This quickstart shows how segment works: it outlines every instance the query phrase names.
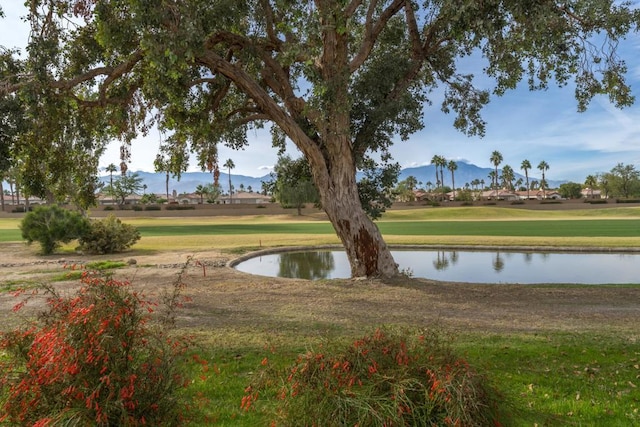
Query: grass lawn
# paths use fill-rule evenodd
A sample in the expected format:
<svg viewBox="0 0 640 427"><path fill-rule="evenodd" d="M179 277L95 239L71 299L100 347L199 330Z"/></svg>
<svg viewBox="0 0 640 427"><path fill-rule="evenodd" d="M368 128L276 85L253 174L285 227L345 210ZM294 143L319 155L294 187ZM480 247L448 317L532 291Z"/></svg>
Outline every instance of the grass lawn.
<svg viewBox="0 0 640 427"><path fill-rule="evenodd" d="M638 424L640 420L640 401L637 388L640 384L640 344L614 335L559 332L541 335L527 335L465 334L454 337L453 348L479 370L487 375L490 380L504 395L505 406L511 413L506 426L611 426L624 427ZM264 395L258 402L255 411L245 412L239 408L244 389L253 380L265 357L275 367L284 369L292 365L297 355L319 345L318 339L295 337L272 337L278 344L266 346L270 337L264 335L265 345L251 344L257 336L212 335L214 343L203 348L216 373L207 381L196 381L188 393L194 399L198 396L208 396L212 401L203 404L194 425L205 425L207 419L215 419L221 426L245 426L268 425L271 420L266 414L276 398ZM327 332L326 339L338 340L347 338L338 331Z"/></svg>
<svg viewBox="0 0 640 427"><path fill-rule="evenodd" d="M637 332L604 331L596 333L581 331L546 331L542 333L514 333L504 334L473 332L458 333L452 341L453 347L487 375L503 394L514 417L508 425L525 426L627 426L640 424L640 337ZM640 247L640 210L633 208L599 209L568 211L535 211L486 207L419 209L388 212L378 223L387 242L398 244L466 244ZM326 340L350 340L354 338L353 329L345 329L337 318L333 324L314 325L296 324L293 333L266 329L257 324L253 329L222 328L209 330L185 330L184 333L195 333L201 343L198 351L208 360L212 369L208 381L201 381L194 372L193 386L185 393L195 405L193 425L246 426L269 425L270 419L266 412L275 402L274 396L262 396L254 411L244 412L239 407L246 386L251 382L265 357L276 367L284 368L292 363L298 354ZM139 251L163 251L167 248L200 250L211 247L231 252L241 252L267 246L340 243L328 222L312 218L255 216L238 218L127 218L122 220L139 228L143 237L135 247ZM0 242L20 241L19 219L0 219ZM68 245L63 249L70 251L73 245Z"/></svg>

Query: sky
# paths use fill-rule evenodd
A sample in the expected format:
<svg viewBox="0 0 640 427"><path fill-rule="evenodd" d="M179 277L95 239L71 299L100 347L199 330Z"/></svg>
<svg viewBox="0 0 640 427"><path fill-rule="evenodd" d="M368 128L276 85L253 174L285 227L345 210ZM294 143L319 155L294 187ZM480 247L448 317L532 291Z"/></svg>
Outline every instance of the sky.
<svg viewBox="0 0 640 427"><path fill-rule="evenodd" d="M633 164L640 170L640 34L634 33L619 45L619 54L626 60L628 68L627 79L636 98L636 105L621 110L616 108L604 97L595 98L585 113L578 113L573 87L558 88L554 86L543 92L531 92L523 85L501 97L493 97L481 114L487 123L485 137L468 137L453 128L454 116L441 113L438 92L434 92L433 105L424 110L424 129L412 135L408 141L397 140L391 150L393 158L404 168L428 165L434 155L444 156L447 160L464 161L483 167L493 167L490 161L491 153L496 150L502 154L504 160L501 166L510 165L518 174L523 160L528 159L533 167L530 175L535 176L539 162L545 160L550 168L545 174L547 179L572 181L582 183L587 175L610 171L618 163ZM248 134L249 146L239 152L220 145L219 150L220 165L230 158L235 164L232 174L261 177L269 173L277 161L277 150L272 148L269 131L258 131ZM21 0L0 0L6 18L0 21L0 47L24 47L28 36L28 27L20 18L26 11ZM132 142L130 171L151 171L161 137L157 130ZM118 164L120 142L114 141L99 160L102 168L111 163ZM290 143L287 153L295 159L301 155ZM472 61L475 73L482 85L481 67ZM200 171L194 158L188 171ZM634 1L639 8L640 2Z"/></svg>

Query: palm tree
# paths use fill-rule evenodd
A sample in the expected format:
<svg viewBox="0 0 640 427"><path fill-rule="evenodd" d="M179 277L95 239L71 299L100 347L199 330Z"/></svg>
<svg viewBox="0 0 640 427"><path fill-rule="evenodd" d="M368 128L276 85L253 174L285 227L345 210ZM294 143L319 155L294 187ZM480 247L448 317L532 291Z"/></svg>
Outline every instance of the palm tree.
<svg viewBox="0 0 640 427"><path fill-rule="evenodd" d="M436 185L436 191L439 187L440 183L440 181L438 173L438 169L440 162L440 156L438 155L434 155L431 160L431 165L432 163L435 167Z"/></svg>
<svg viewBox="0 0 640 427"><path fill-rule="evenodd" d="M412 192L416 187L418 183L417 179L413 176L412 175L408 177L407 177L405 181L407 188Z"/></svg>
<svg viewBox="0 0 640 427"><path fill-rule="evenodd" d="M513 182L515 178L515 175L513 170L509 165L505 165L502 169L502 173L501 177L502 181L504 187L510 190L513 190Z"/></svg>
<svg viewBox="0 0 640 427"><path fill-rule="evenodd" d="M496 185L493 184L497 182L497 175L496 177L497 172L492 170L488 173L488 177L491 181L491 187L493 187L493 191L497 197L498 192L496 188L495 189Z"/></svg>
<svg viewBox="0 0 640 427"><path fill-rule="evenodd" d="M515 186L519 191L522 187L523 182L522 178L518 178L515 183Z"/></svg>
<svg viewBox="0 0 640 427"><path fill-rule="evenodd" d="M498 169L499 164L503 161L503 157L501 153L497 150L492 152L490 159L491 163L495 166L495 173L494 177L495 187L494 187L497 191L498 183L498 176L499 178Z"/></svg>
<svg viewBox="0 0 640 427"><path fill-rule="evenodd" d="M112 190L113 188L113 173L117 171L117 166L114 164L112 163L107 166L106 165L105 171L109 173L110 175L110 186ZM113 201L115 204L115 196L113 196Z"/></svg>
<svg viewBox="0 0 640 427"><path fill-rule="evenodd" d="M203 200L204 196L208 192L204 185L200 184L196 186L195 193L196 194L200 196L200 204L203 204Z"/></svg>
<svg viewBox="0 0 640 427"><path fill-rule="evenodd" d="M590 198L593 199L593 190L597 185L597 178L593 175L588 175L585 180L585 185L587 185L589 189L590 193Z"/></svg>
<svg viewBox="0 0 640 427"><path fill-rule="evenodd" d="M542 177L541 184L543 192L543 199L546 199L546 192L545 190L547 185L545 177L545 171L549 169L549 166L546 161L542 160L538 165L537 167L542 173Z"/></svg>
<svg viewBox="0 0 640 427"><path fill-rule="evenodd" d="M528 170L530 170L532 166L530 162L526 159L522 161L520 168L524 171L526 180L527 196L527 201L529 198L529 190L530 186L529 185Z"/></svg>
<svg viewBox="0 0 640 427"><path fill-rule="evenodd" d="M231 204L232 202L232 194L231 173L231 169L235 168L235 165L231 158L229 159L222 165L228 169L229 190L229 198Z"/></svg>
<svg viewBox="0 0 640 427"><path fill-rule="evenodd" d="M447 169L451 172L452 181L453 197L454 201L456 197L455 183L454 176L454 171L457 170L457 165L455 161L454 160L450 160L447 165Z"/></svg>
<svg viewBox="0 0 640 427"><path fill-rule="evenodd" d="M443 169L446 165L446 160L443 156L437 155L432 156L431 164L435 164L436 182L436 186L442 188L443 193L444 192Z"/></svg>

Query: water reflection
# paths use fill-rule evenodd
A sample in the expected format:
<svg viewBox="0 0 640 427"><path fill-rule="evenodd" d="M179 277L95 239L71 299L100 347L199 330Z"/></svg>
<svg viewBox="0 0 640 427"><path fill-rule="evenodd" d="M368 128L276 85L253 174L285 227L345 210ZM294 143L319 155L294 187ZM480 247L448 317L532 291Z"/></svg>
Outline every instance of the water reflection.
<svg viewBox="0 0 640 427"><path fill-rule="evenodd" d="M504 261L503 260L500 256L500 251L496 252L495 257L492 262L493 267L494 271L498 272L498 273L502 271L504 269L505 265Z"/></svg>
<svg viewBox="0 0 640 427"><path fill-rule="evenodd" d="M413 276L453 282L492 283L565 283L598 284L640 283L638 279L640 271L640 254L590 253L546 253L499 251L421 250L395 250L393 254L401 270L410 271ZM252 258L237 265L237 269L244 272L268 276L310 279L346 278L350 276L350 267L344 251L314 250L302 252L286 252Z"/></svg>
<svg viewBox="0 0 640 427"><path fill-rule="evenodd" d="M308 252L287 252L279 254L279 268L278 277L300 278L312 280L328 278L335 266L333 253L329 251L310 251Z"/></svg>

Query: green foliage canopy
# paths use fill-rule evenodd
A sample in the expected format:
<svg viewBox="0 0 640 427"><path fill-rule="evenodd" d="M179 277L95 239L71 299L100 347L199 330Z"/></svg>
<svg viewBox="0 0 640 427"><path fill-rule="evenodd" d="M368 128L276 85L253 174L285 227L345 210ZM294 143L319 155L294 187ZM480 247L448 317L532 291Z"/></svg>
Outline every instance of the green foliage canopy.
<svg viewBox="0 0 640 427"><path fill-rule="evenodd" d="M293 159L287 155L280 156L272 174L273 178L273 196L285 207L290 207L298 209L298 215L301 215L301 209L307 203L319 204L319 194L314 184L308 162L303 158Z"/></svg>

